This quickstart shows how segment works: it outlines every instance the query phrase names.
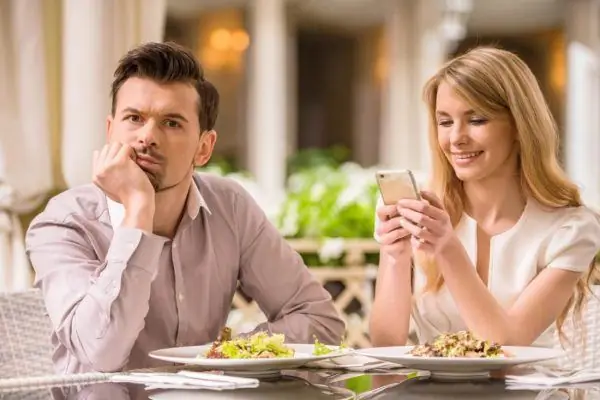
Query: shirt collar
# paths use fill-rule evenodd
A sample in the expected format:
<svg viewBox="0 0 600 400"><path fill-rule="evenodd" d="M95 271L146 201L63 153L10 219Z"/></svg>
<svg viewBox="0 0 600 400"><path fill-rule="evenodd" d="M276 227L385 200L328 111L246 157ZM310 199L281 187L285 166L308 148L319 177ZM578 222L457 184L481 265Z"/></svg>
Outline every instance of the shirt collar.
<svg viewBox="0 0 600 400"><path fill-rule="evenodd" d="M192 180L189 191L186 205L188 216L194 221L197 217L202 207L210 214L212 214L194 179ZM106 196L109 218L113 228L120 226L124 218L125 211L123 205L113 200Z"/></svg>

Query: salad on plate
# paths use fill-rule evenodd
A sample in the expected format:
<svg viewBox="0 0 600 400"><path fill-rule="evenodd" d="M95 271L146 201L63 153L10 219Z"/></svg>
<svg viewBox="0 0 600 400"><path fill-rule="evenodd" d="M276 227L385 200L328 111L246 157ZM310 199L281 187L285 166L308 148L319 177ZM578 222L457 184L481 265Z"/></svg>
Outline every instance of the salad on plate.
<svg viewBox="0 0 600 400"><path fill-rule="evenodd" d="M296 350L285 343L285 334L270 334L266 332L260 331L246 337L239 337L233 338L231 328L224 327L217 339L212 344L209 350L198 356L210 359L257 359L280 358L293 358L296 352ZM337 351L346 349L344 342L339 346L328 346L322 343L315 337L315 340L312 352L312 356L325 356Z"/></svg>
<svg viewBox="0 0 600 400"><path fill-rule="evenodd" d="M410 352L411 356L424 357L443 357L447 358L454 357L481 358L492 358L507 357L509 355L499 344L479 339L471 331L460 331L455 333L446 333L438 335L433 341L420 345L415 346Z"/></svg>

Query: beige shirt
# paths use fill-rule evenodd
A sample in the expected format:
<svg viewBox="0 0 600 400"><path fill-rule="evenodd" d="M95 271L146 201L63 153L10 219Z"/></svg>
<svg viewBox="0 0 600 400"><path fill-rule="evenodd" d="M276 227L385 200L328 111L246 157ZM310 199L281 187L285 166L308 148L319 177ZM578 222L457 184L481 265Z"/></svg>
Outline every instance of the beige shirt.
<svg viewBox="0 0 600 400"><path fill-rule="evenodd" d="M246 191L231 180L206 174L197 174L191 186L184 215L173 240L129 228L119 226L123 217L123 206L111 201L95 185L86 185L69 190L53 198L31 224L26 237L27 251L36 273L36 286L41 287L53 326L54 363L58 372L112 371L163 365L148 357L148 352L161 348L205 344L215 339L226 322L238 281L243 292L257 302L268 320L257 329L284 333L290 342L311 342L314 335L328 343L339 343L345 328L328 293L313 277L301 258L286 242Z"/></svg>

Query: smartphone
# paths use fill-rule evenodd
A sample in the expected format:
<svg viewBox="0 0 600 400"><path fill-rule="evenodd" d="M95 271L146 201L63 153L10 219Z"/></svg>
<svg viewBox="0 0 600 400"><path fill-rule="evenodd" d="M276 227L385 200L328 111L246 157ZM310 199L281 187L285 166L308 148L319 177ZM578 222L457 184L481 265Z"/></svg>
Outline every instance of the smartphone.
<svg viewBox="0 0 600 400"><path fill-rule="evenodd" d="M422 200L412 171L408 170L383 170L376 172L376 178L384 204L389 205L395 204L402 199L409 199Z"/></svg>

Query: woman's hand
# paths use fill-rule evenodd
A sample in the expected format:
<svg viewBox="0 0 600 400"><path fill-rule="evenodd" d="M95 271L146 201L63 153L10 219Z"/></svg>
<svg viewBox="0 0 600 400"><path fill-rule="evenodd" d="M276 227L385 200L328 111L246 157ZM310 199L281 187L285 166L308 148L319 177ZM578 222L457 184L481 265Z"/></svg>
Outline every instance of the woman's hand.
<svg viewBox="0 0 600 400"><path fill-rule="evenodd" d="M427 191L421 191L422 200L417 200L405 199L400 201L398 208L399 214L403 217L402 221L402 227L411 234L411 241L413 248L417 249L434 256L439 255L449 244L454 243L457 238L449 216L438 197L434 193Z"/></svg>
<svg viewBox="0 0 600 400"><path fill-rule="evenodd" d="M412 254L410 243L410 234L406 229L402 228L402 218L398 213L398 205L384 205L377 208L377 216L379 223L376 230L377 240L381 246L381 252L387 254L397 261L402 257L406 256L410 257Z"/></svg>

